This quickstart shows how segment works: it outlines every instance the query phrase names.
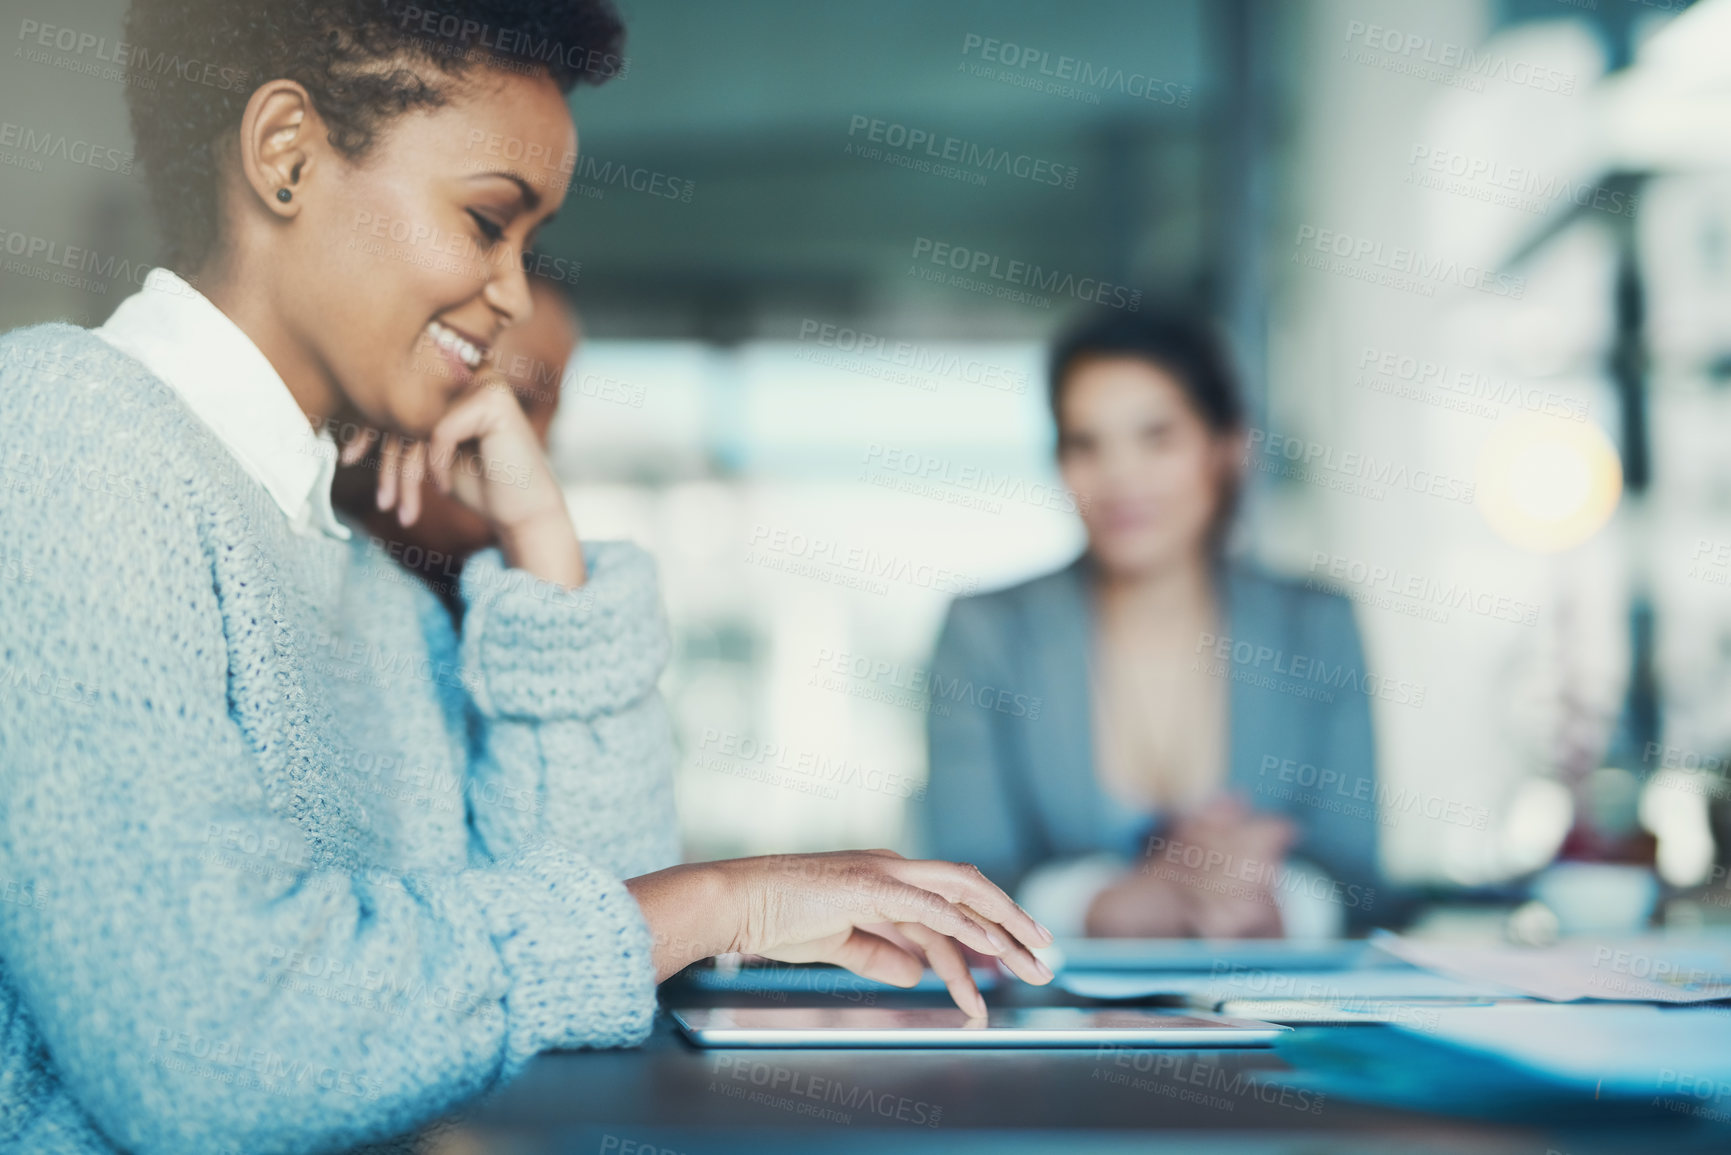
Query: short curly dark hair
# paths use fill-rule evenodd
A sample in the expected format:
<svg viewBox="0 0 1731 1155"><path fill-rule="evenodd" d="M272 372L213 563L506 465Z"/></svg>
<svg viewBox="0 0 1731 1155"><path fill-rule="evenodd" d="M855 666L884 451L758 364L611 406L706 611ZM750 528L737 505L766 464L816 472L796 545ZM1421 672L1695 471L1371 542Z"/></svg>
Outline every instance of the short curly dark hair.
<svg viewBox="0 0 1731 1155"><path fill-rule="evenodd" d="M185 274L201 265L217 243L219 142L239 125L248 99L261 83L285 77L303 85L329 128L329 142L345 156L360 157L371 147L385 122L412 109L437 106L449 98L456 80L477 66L546 74L567 94L580 83L597 84L625 72L624 27L610 0L375 0L133 0L126 20L128 105L137 150L164 235L166 264Z"/></svg>

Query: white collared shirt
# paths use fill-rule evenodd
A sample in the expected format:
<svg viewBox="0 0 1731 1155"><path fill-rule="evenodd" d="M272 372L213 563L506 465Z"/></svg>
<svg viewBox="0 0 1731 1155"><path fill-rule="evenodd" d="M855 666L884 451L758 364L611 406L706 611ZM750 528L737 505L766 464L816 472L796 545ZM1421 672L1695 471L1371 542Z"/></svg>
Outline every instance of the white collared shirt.
<svg viewBox="0 0 1731 1155"><path fill-rule="evenodd" d="M336 444L327 429L316 432L276 370L249 337L209 299L169 269L152 268L140 291L127 298L94 334L139 361L174 390L252 476L262 484L298 532L347 539L350 531L337 520L330 501L337 456Z"/></svg>

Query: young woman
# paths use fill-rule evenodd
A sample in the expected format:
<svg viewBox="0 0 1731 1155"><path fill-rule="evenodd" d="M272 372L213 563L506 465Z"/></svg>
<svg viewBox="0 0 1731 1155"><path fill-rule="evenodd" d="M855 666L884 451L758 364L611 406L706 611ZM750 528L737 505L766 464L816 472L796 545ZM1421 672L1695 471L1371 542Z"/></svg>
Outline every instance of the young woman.
<svg viewBox="0 0 1731 1155"><path fill-rule="evenodd" d="M929 715L931 773L923 817L933 852L974 862L1060 934L1227 937L1325 933L1378 918L1374 753L1361 649L1349 602L1337 595L1263 574L1223 554L1245 457L1244 410L1226 358L1206 327L1179 319L1120 313L1068 333L1052 353L1049 382L1061 471L1087 531L1088 550L1065 569L1006 590L960 600L951 607L933 662L933 685L986 687L1041 706L1038 715L953 702Z"/></svg>
<svg viewBox="0 0 1731 1155"><path fill-rule="evenodd" d="M840 966L905 985L930 963L966 1010L984 1011L961 949L987 953L1033 983L1051 975L1028 951L1050 937L973 868L873 851L676 865L669 724L654 687L668 647L649 558L626 545L580 545L525 413L487 363L491 344L530 310L524 254L562 201L577 141L565 94L617 66L621 27L603 0L444 0L436 11L357 0L136 0L125 38L148 83L129 86L133 125L167 240L168 259L99 331L47 324L0 338L0 425L33 484L0 503L0 539L34 563L0 598L0 892L0 1146L33 1152L321 1151L406 1130L516 1072L541 1049L638 1043L650 1028L656 984L692 961L728 950ZM464 568L461 636L431 593L331 514L332 428L352 423L386 432L379 501L412 522L420 467L489 522L499 543Z"/></svg>

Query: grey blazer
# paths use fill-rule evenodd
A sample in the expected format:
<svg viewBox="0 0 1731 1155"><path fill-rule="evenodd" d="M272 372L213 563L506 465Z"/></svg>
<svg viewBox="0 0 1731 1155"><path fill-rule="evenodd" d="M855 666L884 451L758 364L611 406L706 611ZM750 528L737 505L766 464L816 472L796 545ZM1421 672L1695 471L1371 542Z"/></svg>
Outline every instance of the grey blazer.
<svg viewBox="0 0 1731 1155"><path fill-rule="evenodd" d="M1046 862L1104 851L1136 854L1160 816L1123 804L1103 790L1096 776L1090 674L1094 632L1093 566L1086 554L1066 568L1013 587L958 600L950 607L930 670L929 783L915 814L928 854L972 863L1012 894L1030 870ZM1292 853L1327 870L1339 884L1349 926L1362 927L1380 915L1375 760L1369 698L1401 692L1367 674L1351 605L1344 597L1229 563L1219 580L1227 638L1198 638L1196 661L1216 676L1228 677L1227 786L1257 810L1289 816L1300 831Z"/></svg>

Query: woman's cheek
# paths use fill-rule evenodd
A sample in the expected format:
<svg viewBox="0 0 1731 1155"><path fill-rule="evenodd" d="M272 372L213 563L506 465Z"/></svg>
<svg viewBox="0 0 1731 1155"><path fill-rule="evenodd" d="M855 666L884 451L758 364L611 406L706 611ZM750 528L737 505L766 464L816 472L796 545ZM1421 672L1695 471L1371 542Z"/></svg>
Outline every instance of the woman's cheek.
<svg viewBox="0 0 1731 1155"><path fill-rule="evenodd" d="M1167 456L1159 471L1159 487L1165 496L1188 511L1208 502L1210 494L1216 485L1215 473L1210 462L1204 455L1192 452L1177 452Z"/></svg>
<svg viewBox="0 0 1731 1155"><path fill-rule="evenodd" d="M450 406L447 403L449 396L442 384L421 379L409 382L409 395L403 398L402 406L406 415L405 423L411 436L428 437Z"/></svg>
<svg viewBox="0 0 1731 1155"><path fill-rule="evenodd" d="M1059 479L1066 489L1076 496L1079 510L1086 511L1093 508L1097 505L1098 491L1097 480L1092 470L1072 461L1060 462L1059 471ZM1087 518L1084 512L1085 523Z"/></svg>
<svg viewBox="0 0 1731 1155"><path fill-rule="evenodd" d="M425 420L429 388L424 379L428 359L419 349L406 347L405 342L374 339L366 358L356 367L354 386L348 390L352 402L363 412L371 416L388 430L417 436Z"/></svg>
<svg viewBox="0 0 1731 1155"><path fill-rule="evenodd" d="M426 271L418 288L425 300L451 303L449 307L468 302L480 294L489 280L491 267L487 259L475 256L472 250L459 257L454 257Z"/></svg>
<svg viewBox="0 0 1731 1155"><path fill-rule="evenodd" d="M1175 519L1187 537L1200 544L1212 522L1219 502L1219 481L1212 469L1202 468L1190 472L1185 479L1186 483L1177 505Z"/></svg>

